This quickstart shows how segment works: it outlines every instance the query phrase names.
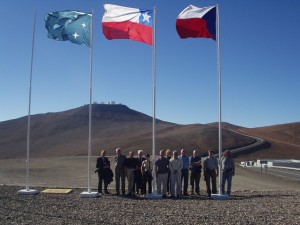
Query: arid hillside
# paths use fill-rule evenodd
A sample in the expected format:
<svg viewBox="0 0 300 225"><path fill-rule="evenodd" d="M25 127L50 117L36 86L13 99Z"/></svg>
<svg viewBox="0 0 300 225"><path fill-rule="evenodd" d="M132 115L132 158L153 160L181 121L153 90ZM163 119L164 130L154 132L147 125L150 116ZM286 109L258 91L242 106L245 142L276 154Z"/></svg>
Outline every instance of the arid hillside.
<svg viewBox="0 0 300 225"><path fill-rule="evenodd" d="M88 134L89 106L87 105L81 107L61 112L31 115L30 157L34 157L83 156L87 155L88 147ZM152 153L152 117L131 109L124 105L93 104L92 109L92 155L98 155L101 149L106 149L109 155L114 155L116 147L122 147L125 153L131 150L143 149L146 152ZM205 154L209 148L218 151L218 127L214 124L204 124L181 125L163 121L157 119L156 124L156 153L161 149L177 149L186 148L189 154L195 149L199 150L201 154ZM0 158L22 158L26 157L27 142L27 116L21 118L2 122L0 124ZM231 131L234 126L229 124L224 124L223 133L223 149L232 149L248 145L255 142L255 139L241 135Z"/></svg>
<svg viewBox="0 0 300 225"><path fill-rule="evenodd" d="M236 130L242 134L246 134L262 138L270 144L267 148L263 148L258 151L254 151L246 155L240 155L239 158L248 160L260 158L269 159L300 159L300 121L295 123L284 124L262 127L254 128L248 129L250 128L237 128Z"/></svg>

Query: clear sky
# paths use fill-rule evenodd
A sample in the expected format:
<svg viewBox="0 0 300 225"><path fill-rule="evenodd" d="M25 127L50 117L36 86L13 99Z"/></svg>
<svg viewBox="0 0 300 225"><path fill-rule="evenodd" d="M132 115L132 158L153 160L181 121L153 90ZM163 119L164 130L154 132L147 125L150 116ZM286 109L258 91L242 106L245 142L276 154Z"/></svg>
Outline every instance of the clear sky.
<svg viewBox="0 0 300 225"><path fill-rule="evenodd" d="M182 124L218 122L217 43L211 39L179 39L175 25L178 14L190 4L200 7L220 4L222 79L222 121L246 127L256 127L300 121L300 106L299 102L300 92L300 28L299 24L300 12L300 0L254 0L248 1L234 0L228 1L188 0L112 0L108 1L88 0L1 0L0 71L0 122L28 115L29 83L34 11L37 11L34 59L33 69L31 114L58 112L78 107L89 103L90 52L88 47L77 45L67 41L57 41L47 38L44 20L46 13L65 10L76 10L86 12L94 11L93 101L100 102L113 101L124 104L133 109L152 116L153 100L153 49L149 45L129 40L106 40L102 33L101 21L104 12L103 4L107 3L143 9L157 8L157 92L156 117L162 120Z"/></svg>

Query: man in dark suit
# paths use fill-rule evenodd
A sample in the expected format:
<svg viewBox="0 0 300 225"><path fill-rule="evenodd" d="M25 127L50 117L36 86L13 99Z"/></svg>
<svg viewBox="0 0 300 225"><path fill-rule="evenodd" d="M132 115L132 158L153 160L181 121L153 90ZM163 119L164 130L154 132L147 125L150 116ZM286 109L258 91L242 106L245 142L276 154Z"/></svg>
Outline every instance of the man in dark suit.
<svg viewBox="0 0 300 225"><path fill-rule="evenodd" d="M98 157L96 166L98 169L97 168L98 174L98 180L99 178L98 185L98 193L102 194L102 182L104 182L104 190L105 194L110 194L108 191L108 185L112 180L112 175L110 167L110 162L106 156L106 152L107 151L103 150L101 152L101 157Z"/></svg>
<svg viewBox="0 0 300 225"><path fill-rule="evenodd" d="M191 194L194 194L194 189L198 196L199 194L200 196L200 180L202 169L201 161L201 157L199 156L198 155L198 151L196 150L193 151L193 156L190 157L190 172L191 170L190 176Z"/></svg>

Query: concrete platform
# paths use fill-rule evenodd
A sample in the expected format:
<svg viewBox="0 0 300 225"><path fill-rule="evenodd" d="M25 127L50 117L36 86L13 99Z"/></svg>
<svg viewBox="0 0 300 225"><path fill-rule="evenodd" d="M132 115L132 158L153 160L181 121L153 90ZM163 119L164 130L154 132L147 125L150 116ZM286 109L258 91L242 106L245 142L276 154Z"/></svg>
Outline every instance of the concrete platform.
<svg viewBox="0 0 300 225"><path fill-rule="evenodd" d="M213 200L229 200L230 198L230 196L226 194L212 194L211 197Z"/></svg>
<svg viewBox="0 0 300 225"><path fill-rule="evenodd" d="M59 194L67 194L72 192L74 190L70 189L60 189L54 188L56 189L46 189L42 191L42 193L46 193Z"/></svg>
<svg viewBox="0 0 300 225"><path fill-rule="evenodd" d="M23 189L21 190L20 190L16 193L19 195L37 195L39 192L37 190L31 189L26 190L28 189Z"/></svg>
<svg viewBox="0 0 300 225"><path fill-rule="evenodd" d="M152 192L152 193L145 195L144 198L149 199L162 199L162 195L157 194L156 192Z"/></svg>
<svg viewBox="0 0 300 225"><path fill-rule="evenodd" d="M80 193L80 197L83 198L93 198L102 197L100 196L102 195L97 192L89 192L88 191Z"/></svg>

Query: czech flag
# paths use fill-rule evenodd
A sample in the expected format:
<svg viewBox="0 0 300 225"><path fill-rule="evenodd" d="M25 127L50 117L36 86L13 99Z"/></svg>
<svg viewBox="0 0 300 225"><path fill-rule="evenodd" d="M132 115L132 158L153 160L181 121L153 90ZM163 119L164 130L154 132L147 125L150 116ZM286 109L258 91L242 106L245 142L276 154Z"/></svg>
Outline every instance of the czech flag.
<svg viewBox="0 0 300 225"><path fill-rule="evenodd" d="M109 40L116 39L130 39L135 41L144 42L152 46L152 34L153 14L153 10L143 10L115 5L109 4L104 4L105 12L102 19L102 23L103 33L105 37Z"/></svg>
<svg viewBox="0 0 300 225"><path fill-rule="evenodd" d="M210 38L216 41L216 6L200 8L190 5L181 12L178 17L176 23L176 28L179 35L181 39L190 38Z"/></svg>

